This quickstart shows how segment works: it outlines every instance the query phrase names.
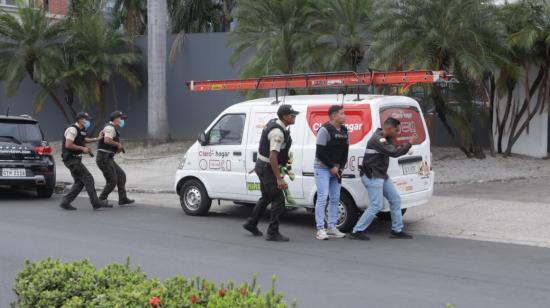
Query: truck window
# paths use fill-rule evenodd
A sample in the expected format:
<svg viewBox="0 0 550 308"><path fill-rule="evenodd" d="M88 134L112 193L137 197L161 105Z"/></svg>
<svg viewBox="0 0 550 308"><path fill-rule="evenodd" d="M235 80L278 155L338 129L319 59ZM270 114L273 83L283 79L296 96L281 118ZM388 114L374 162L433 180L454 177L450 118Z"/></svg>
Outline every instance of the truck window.
<svg viewBox="0 0 550 308"><path fill-rule="evenodd" d="M214 145L232 145L241 144L244 128L246 118L245 114L227 114L222 117L212 128L209 133L209 144Z"/></svg>
<svg viewBox="0 0 550 308"><path fill-rule="evenodd" d="M43 139L42 134L37 124L32 122L22 122L11 121L0 123L0 136L10 136L14 138L19 142L30 143L40 143Z"/></svg>
<svg viewBox="0 0 550 308"><path fill-rule="evenodd" d="M387 118L391 117L395 118L401 122L401 130L399 136L393 142L398 145L407 143L412 135L416 134L418 137L418 142L421 143L425 141L426 137L426 133L424 127L424 122L419 110L415 107L411 106L397 106L393 107L382 108L380 111L380 119L382 124Z"/></svg>

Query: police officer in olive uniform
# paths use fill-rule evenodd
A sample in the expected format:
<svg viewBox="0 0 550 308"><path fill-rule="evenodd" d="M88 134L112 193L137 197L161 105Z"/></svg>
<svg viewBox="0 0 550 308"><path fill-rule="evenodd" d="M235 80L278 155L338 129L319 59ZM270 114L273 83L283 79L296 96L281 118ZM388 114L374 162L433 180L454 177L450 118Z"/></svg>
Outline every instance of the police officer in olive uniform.
<svg viewBox="0 0 550 308"><path fill-rule="evenodd" d="M256 204L251 215L243 226L247 230L256 236L263 236L262 232L258 229L257 225L267 206L271 203L271 217L269 226L267 233L266 240L271 241L287 241L290 239L279 233L279 218L284 213L285 207L285 197L283 191L287 186L280 173L280 166L287 164L292 141L288 127L295 123L295 118L300 113L296 111L289 105L281 105L277 111L278 119L271 119L263 129L259 145L259 151L255 167L255 171L259 178L260 182L262 196Z"/></svg>
<svg viewBox="0 0 550 308"><path fill-rule="evenodd" d="M91 174L82 162L82 155L85 154L91 155L91 149L86 147L86 143L97 142L101 137L93 138L87 138L87 130L90 126L91 117L86 112L79 112L76 117L76 122L67 128L64 134L62 146L62 159L65 166L69 169L74 180L71 190L63 197L61 202L60 207L66 210L77 210L70 204L85 187L94 210L104 207L111 207L105 199L105 201L99 200L95 188L93 176Z"/></svg>
<svg viewBox="0 0 550 308"><path fill-rule="evenodd" d="M110 116L110 122L106 124L101 133L103 137L99 142L96 161L99 168L103 173L106 180L106 184L102 192L99 197L102 200L107 200L109 194L117 187L119 197L118 201L119 205L126 205L134 203L134 200L128 198L127 195L125 186L126 180L126 174L119 165L115 162L114 158L115 154L125 150L120 140L120 134L119 129L124 127L127 116L120 111L114 111Z"/></svg>

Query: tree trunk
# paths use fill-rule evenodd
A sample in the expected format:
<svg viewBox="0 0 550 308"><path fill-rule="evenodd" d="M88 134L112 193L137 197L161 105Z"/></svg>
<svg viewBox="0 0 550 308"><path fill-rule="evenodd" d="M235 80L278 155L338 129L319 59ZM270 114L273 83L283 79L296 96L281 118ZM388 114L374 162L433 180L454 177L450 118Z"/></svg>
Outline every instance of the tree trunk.
<svg viewBox="0 0 550 308"><path fill-rule="evenodd" d="M50 96L58 108L62 113L67 123L68 124L72 122L72 120L68 115L61 102L57 96L52 90L48 91L49 96Z"/></svg>
<svg viewBox="0 0 550 308"><path fill-rule="evenodd" d="M494 104L496 96L496 86L494 76L491 75L489 78L489 84L490 88L489 95L489 110L488 115L489 131L490 153L491 157L496 157L495 145L494 134L494 127L493 123L494 115Z"/></svg>
<svg viewBox="0 0 550 308"><path fill-rule="evenodd" d="M166 99L166 75L167 53L166 40L167 42L167 4L166 0L161 0L157 1L147 1L148 27L148 132L149 142L156 143L166 142L169 138L169 134Z"/></svg>
<svg viewBox="0 0 550 308"><path fill-rule="evenodd" d="M502 142L504 133L508 119L510 114L512 104L514 89L515 91L515 84L508 87L508 92L505 110L505 112L501 121L497 121L498 127L498 134L497 149L498 153L502 153L503 148L502 147Z"/></svg>

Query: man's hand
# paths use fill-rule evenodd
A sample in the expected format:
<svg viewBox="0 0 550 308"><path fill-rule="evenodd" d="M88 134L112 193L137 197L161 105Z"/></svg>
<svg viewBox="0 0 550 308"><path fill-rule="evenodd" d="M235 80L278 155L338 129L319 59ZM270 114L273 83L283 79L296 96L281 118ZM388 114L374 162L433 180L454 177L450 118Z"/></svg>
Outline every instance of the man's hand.
<svg viewBox="0 0 550 308"><path fill-rule="evenodd" d="M410 143L414 145L417 144L418 140L418 137L415 133L414 135L410 137Z"/></svg>
<svg viewBox="0 0 550 308"><path fill-rule="evenodd" d="M339 168L335 166L336 167L331 168L330 171L332 175L339 179L340 177L340 170Z"/></svg>
<svg viewBox="0 0 550 308"><path fill-rule="evenodd" d="M117 146L118 152L121 152L124 148L122 144L120 143L118 143Z"/></svg>
<svg viewBox="0 0 550 308"><path fill-rule="evenodd" d="M277 185L278 189L283 190L288 188L288 184L282 179L278 178L280 179L277 179Z"/></svg>
<svg viewBox="0 0 550 308"><path fill-rule="evenodd" d="M85 154L89 154L91 151L91 149L87 147L82 147L82 152Z"/></svg>

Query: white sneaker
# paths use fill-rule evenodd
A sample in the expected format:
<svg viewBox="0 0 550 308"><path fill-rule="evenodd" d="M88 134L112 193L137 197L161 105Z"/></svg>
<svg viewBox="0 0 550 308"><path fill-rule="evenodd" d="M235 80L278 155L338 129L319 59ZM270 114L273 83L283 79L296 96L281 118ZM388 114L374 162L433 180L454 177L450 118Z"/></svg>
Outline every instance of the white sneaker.
<svg viewBox="0 0 550 308"><path fill-rule="evenodd" d="M316 238L319 240L328 240L329 238L326 231L324 230L326 229L319 229L316 234Z"/></svg>
<svg viewBox="0 0 550 308"><path fill-rule="evenodd" d="M341 238L345 237L346 234L341 232L336 228L329 228L328 230L327 228L326 234L330 237Z"/></svg>

